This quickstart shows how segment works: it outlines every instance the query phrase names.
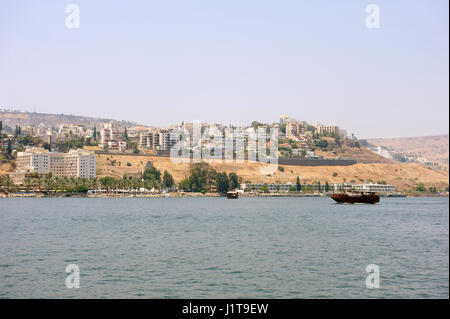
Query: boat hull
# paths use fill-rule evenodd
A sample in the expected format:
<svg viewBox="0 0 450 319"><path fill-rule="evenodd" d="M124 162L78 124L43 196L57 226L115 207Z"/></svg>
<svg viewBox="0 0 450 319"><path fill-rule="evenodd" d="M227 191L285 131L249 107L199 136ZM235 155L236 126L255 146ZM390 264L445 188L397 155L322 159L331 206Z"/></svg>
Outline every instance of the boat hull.
<svg viewBox="0 0 450 319"><path fill-rule="evenodd" d="M227 198L230 199L237 199L238 197L238 193L236 192L228 192L227 194Z"/></svg>
<svg viewBox="0 0 450 319"><path fill-rule="evenodd" d="M343 203L354 204L358 203L369 204L375 204L379 202L379 196L375 194L360 194L356 195L342 194L332 194L332 199L339 203Z"/></svg>

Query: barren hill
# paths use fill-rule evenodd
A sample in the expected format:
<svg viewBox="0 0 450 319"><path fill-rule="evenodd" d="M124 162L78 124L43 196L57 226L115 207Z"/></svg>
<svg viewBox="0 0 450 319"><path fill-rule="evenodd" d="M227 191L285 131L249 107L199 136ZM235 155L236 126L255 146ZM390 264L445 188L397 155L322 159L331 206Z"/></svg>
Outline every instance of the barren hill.
<svg viewBox="0 0 450 319"><path fill-rule="evenodd" d="M427 187L436 187L440 190L444 190L448 185L448 171L438 171L429 169L419 164L413 163L400 163L388 164L384 163L358 164L347 166L321 166L315 167L283 165L284 172L279 170L270 175L261 173L260 168L266 166L261 163L237 163L209 162L216 170L236 173L243 178L243 181L274 183L283 183L290 182L295 183L296 177L300 176L302 183L311 183L319 181L323 183L340 183L344 181L349 182L353 181L357 183L370 180L374 182L383 181L394 186L400 191L405 191L415 187L418 183L423 183ZM97 154L97 177L109 176L121 177L126 173L138 173L143 171L147 161L151 161L155 167L162 171L168 170L177 182L189 174L190 164L186 163L176 163L167 157Z"/></svg>
<svg viewBox="0 0 450 319"><path fill-rule="evenodd" d="M390 150L406 154L416 154L425 158L431 161L443 164L449 164L449 134L445 134L441 135L418 137L390 138L368 139L367 142L376 146L382 146Z"/></svg>

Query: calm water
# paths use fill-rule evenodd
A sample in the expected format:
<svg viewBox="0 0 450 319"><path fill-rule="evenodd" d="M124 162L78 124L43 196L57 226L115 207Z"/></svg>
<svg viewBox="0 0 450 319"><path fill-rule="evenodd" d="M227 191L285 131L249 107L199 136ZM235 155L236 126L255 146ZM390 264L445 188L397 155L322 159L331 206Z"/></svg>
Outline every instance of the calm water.
<svg viewBox="0 0 450 319"><path fill-rule="evenodd" d="M23 298L109 297L118 298L238 298L243 297L268 298L449 298L449 198L383 198L380 205L336 205L328 198L241 198L237 200L218 198L102 199L29 199L8 198L0 200L0 297ZM80 289L68 289L65 285L65 266L74 263L80 267ZM367 289L365 285L366 274L365 269L368 264L377 264L380 268L380 289Z"/></svg>

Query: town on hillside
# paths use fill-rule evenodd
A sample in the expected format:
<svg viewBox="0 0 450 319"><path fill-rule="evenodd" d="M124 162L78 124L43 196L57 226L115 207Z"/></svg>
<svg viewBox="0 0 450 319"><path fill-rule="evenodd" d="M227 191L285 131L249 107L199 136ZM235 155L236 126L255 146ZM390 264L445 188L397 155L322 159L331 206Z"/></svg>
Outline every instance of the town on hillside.
<svg viewBox="0 0 450 319"><path fill-rule="evenodd" d="M0 160L1 186L4 191L34 190L41 189L65 192L102 192L114 190L118 193L156 193L182 191L207 193L212 192L222 193L234 189L249 193L325 194L345 189L376 192L387 195L397 194L395 187L380 179L355 177L336 182L337 173L333 172L330 181L304 178L302 182L299 176L294 176L294 170L290 170L292 179L262 181L231 173L212 168L207 163L190 165L184 176L174 176L170 169L161 172L151 160L140 161L137 173L124 170L122 176L117 176L117 171L133 165L131 160L123 163L112 158L116 156L153 156L155 160L162 157L169 157L172 151L178 149L182 143L179 132L184 132L191 137L183 142L190 145L196 129L195 123L184 122L167 127L150 127L131 122L90 118L68 115L56 115L3 110L0 114L0 141L2 148ZM281 115L278 121L271 123L261 123L257 121L240 127L216 123L196 123L201 135L201 142L198 146L200 154L209 154L212 150L225 145L227 133L230 129L241 132L243 151L248 161L250 152L258 146L251 142L251 133L260 130L269 132L276 130L276 141L267 140L267 144L275 148L279 174L284 173L286 167L305 167L305 171L314 167L338 167L359 164L395 164L397 159L386 150L368 144L367 140L360 140L353 134L348 135L347 130L338 126L304 121ZM427 186L416 179L409 192L438 194L448 192L448 187ZM435 163L416 160L422 164L437 169L446 169ZM415 162L415 158L404 156L399 162ZM201 182L197 182L196 173L203 178ZM230 144L237 145L237 136ZM238 159L234 150L233 159ZM108 163L104 164L105 155Z"/></svg>

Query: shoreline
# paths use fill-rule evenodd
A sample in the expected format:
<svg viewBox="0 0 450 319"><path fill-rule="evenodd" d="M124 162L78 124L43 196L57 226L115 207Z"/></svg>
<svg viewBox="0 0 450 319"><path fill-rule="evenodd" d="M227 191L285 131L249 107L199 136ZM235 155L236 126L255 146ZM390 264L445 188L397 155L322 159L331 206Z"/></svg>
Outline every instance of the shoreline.
<svg viewBox="0 0 450 319"><path fill-rule="evenodd" d="M226 198L226 196L218 193L204 193L178 192L151 194L142 193L142 194L107 193L99 194L67 193L54 193L50 194L41 192L28 192L24 193L0 193L0 198L174 198L197 197L221 197ZM330 197L331 194L319 193L297 194L275 193L240 193L238 197L252 197L275 198L304 197L308 198L315 197ZM395 194L391 195L379 195L383 198L400 198L423 197L431 197L429 198L437 197L442 198L449 197L449 194L427 194L421 195L413 194L415 195L399 194Z"/></svg>

